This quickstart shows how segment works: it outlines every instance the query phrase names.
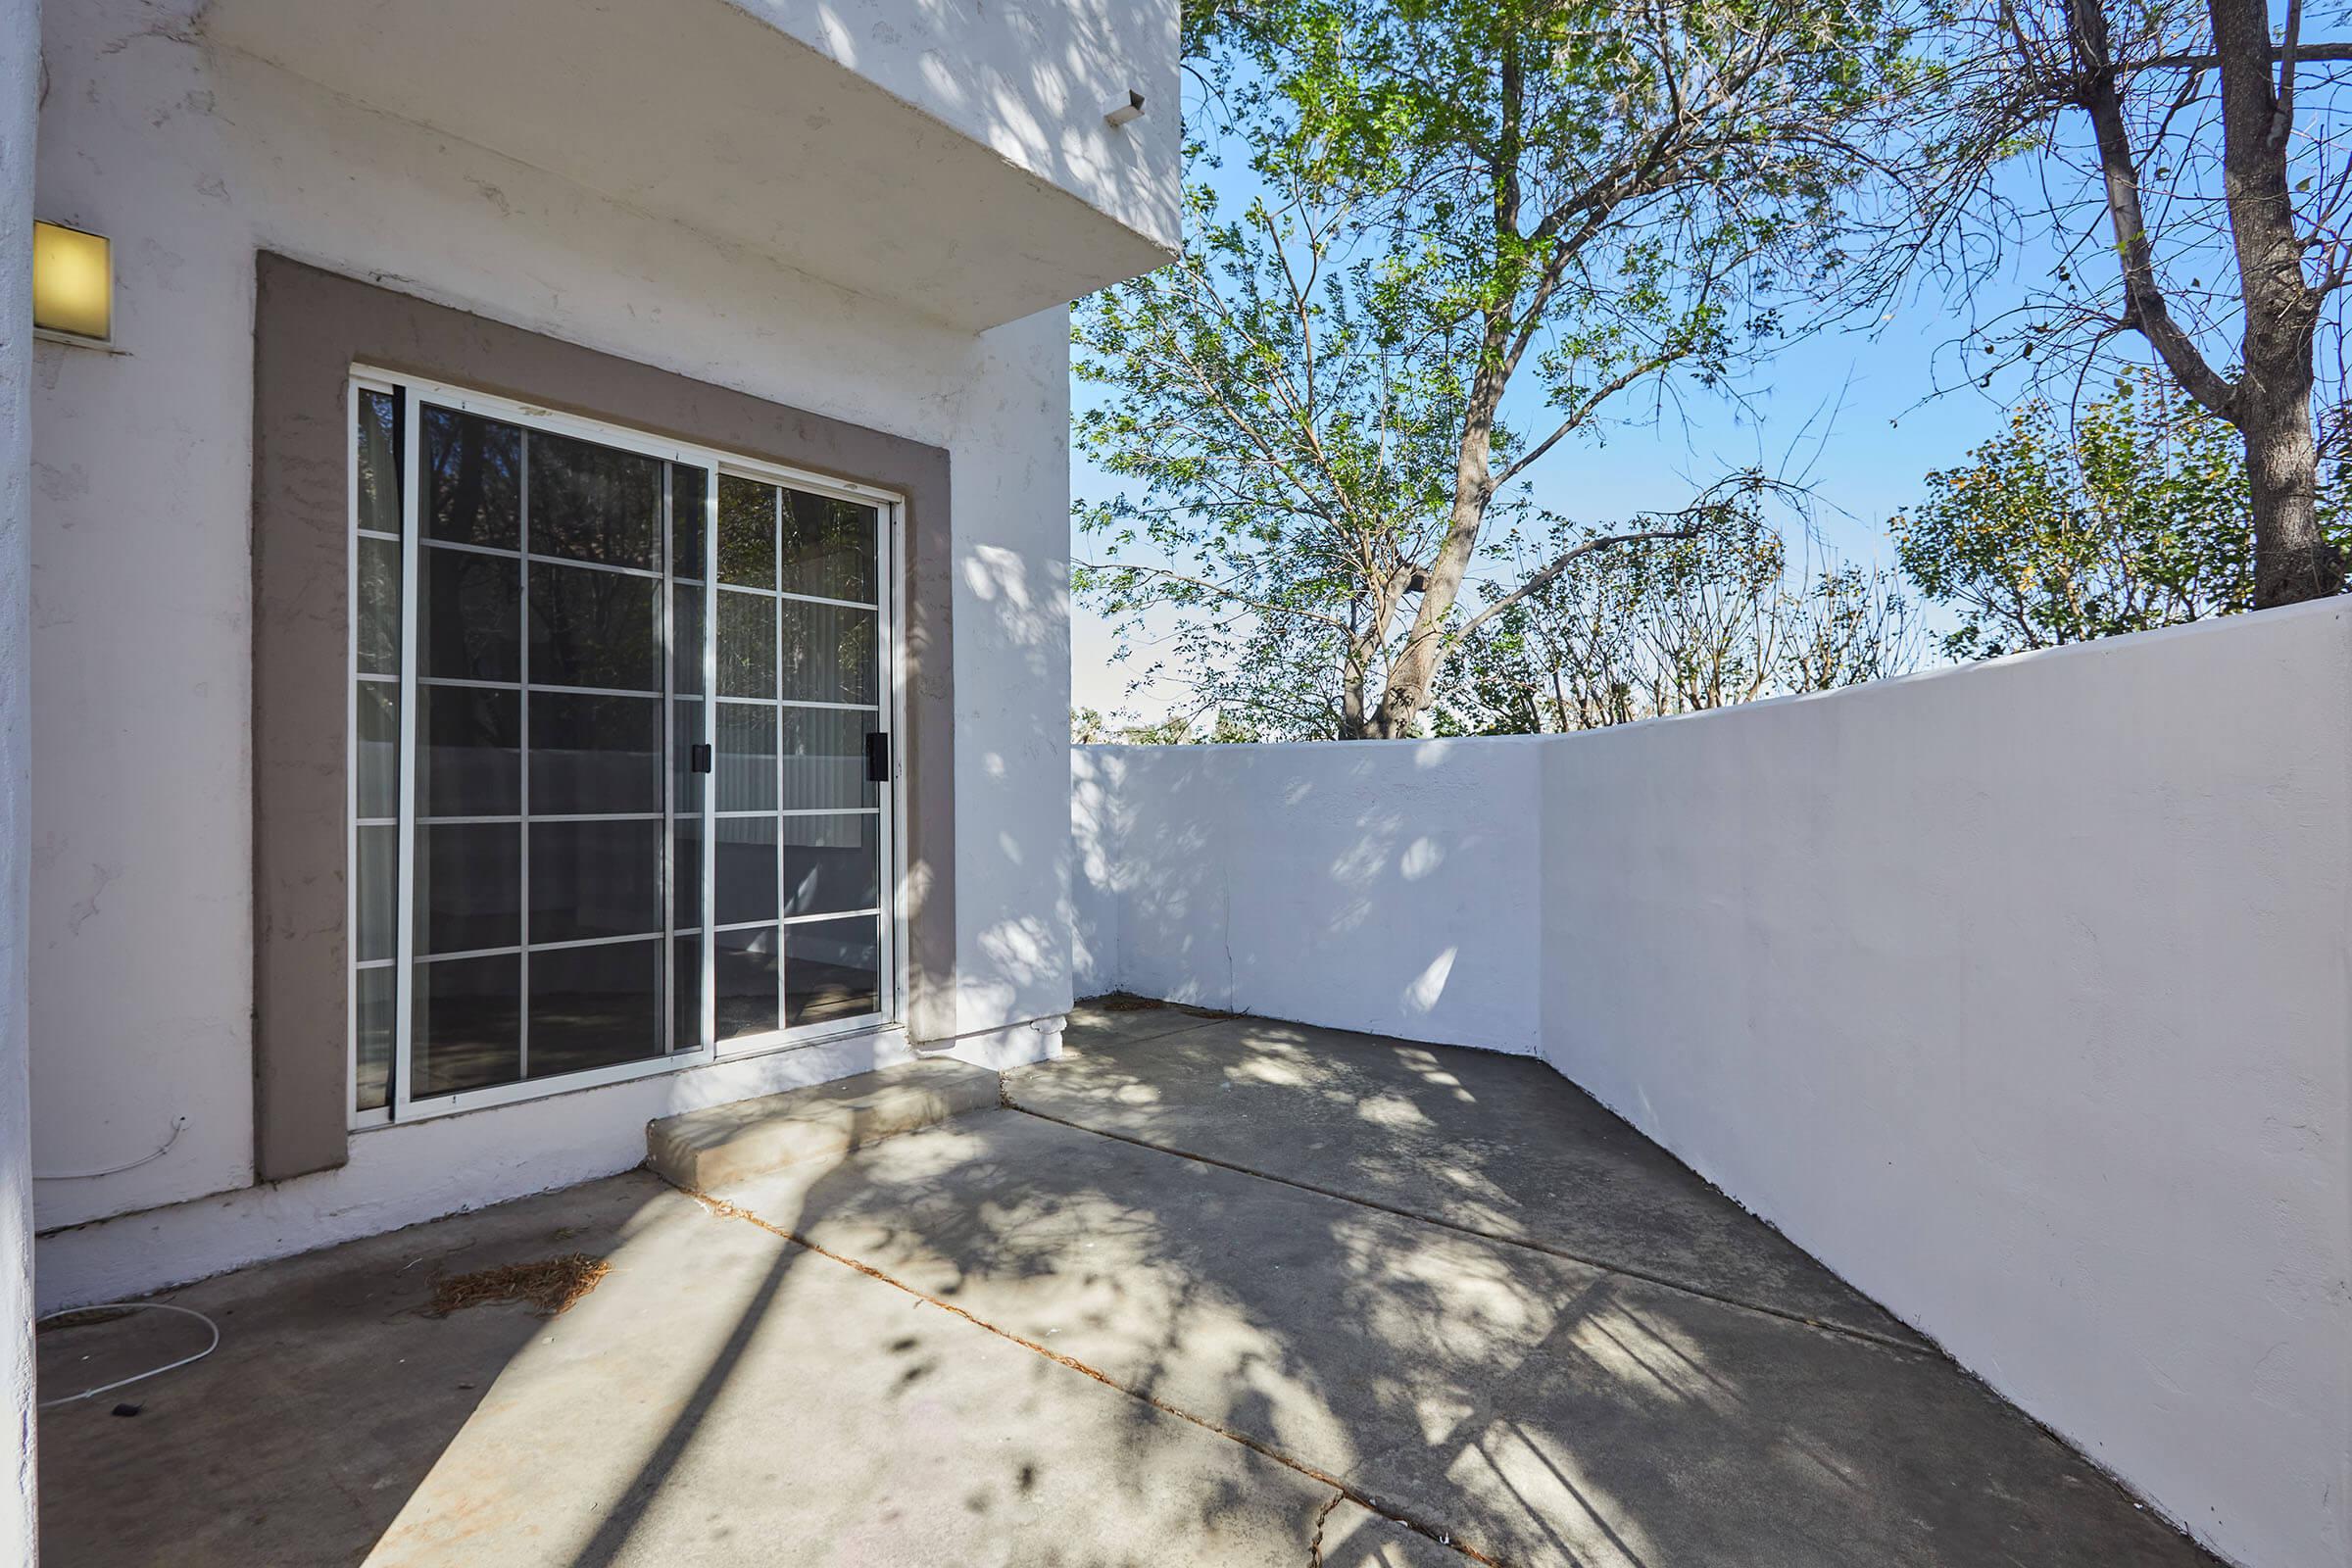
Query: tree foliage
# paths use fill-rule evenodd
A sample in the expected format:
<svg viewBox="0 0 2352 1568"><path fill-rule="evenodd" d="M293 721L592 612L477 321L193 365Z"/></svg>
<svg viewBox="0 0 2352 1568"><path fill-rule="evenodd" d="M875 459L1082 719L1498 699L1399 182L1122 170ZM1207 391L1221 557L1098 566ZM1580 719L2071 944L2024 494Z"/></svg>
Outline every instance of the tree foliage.
<svg viewBox="0 0 2352 1568"><path fill-rule="evenodd" d="M1616 525L1535 514L1524 485L1531 468L1696 389L1722 391L1838 286L1884 115L1917 83L1906 31L1881 4L1779 0L1271 0L1187 11L1200 90L1191 125L1192 223L1180 263L1087 302L1074 327L1076 372L1100 397L1076 423L1080 449L1122 488L1079 513L1104 555L1078 581L1115 620L1171 612L1191 671L1278 732L1391 737L1416 732L1451 649L1571 561L1540 558L1466 610L1463 589L1501 565L1495 535L1523 526L1590 554L1692 535L1770 483L1762 474L1723 474ZM1222 209L1200 178L1230 147L1248 160L1240 197Z"/></svg>
<svg viewBox="0 0 2352 1568"><path fill-rule="evenodd" d="M1891 523L1902 570L1924 596L1955 606L1962 622L1943 642L1954 658L1986 657L2191 621L2251 609L2255 603L2253 531L2243 445L2230 425L2196 405L2160 371L2144 369L2117 378L2112 395L2086 404L2069 421L2046 400L2035 398L2013 412L2007 430L1973 450L1966 465L1928 475L1926 500ZM2318 511L2326 536L2339 546L2345 538L2346 465L2335 461L2323 471Z"/></svg>
<svg viewBox="0 0 2352 1568"><path fill-rule="evenodd" d="M1183 564L1185 570L1124 564L1079 568L1079 584L1110 618L1130 624L1153 607L1175 612L1172 647L1201 707L1253 714L1281 734L1336 737L1363 713L1363 691L1392 650L1389 629L1412 561L1427 560L1443 530L1461 389L1446 324L1414 343L1400 283L1377 258L1336 265L1337 218L1300 197L1252 199L1237 214L1221 213L1206 183L1190 185L1186 251L1179 263L1089 300L1074 328L1077 375L1107 394L1076 418L1077 443L1103 472L1138 488L1079 509L1080 524L1126 562L1141 554ZM1196 143L1195 168L1209 155Z"/></svg>

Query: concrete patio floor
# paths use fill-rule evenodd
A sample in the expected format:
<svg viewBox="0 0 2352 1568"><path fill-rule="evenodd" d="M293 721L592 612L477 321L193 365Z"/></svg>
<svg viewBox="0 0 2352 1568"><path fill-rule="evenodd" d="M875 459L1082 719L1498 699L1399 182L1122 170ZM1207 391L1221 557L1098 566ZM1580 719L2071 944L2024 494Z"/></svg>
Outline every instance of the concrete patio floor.
<svg viewBox="0 0 2352 1568"><path fill-rule="evenodd" d="M695 1198L639 1172L212 1280L163 1298L216 1316L222 1347L195 1366L41 1419L44 1561L70 1565L1120 1564L1572 1565L2174 1565L2214 1561L1883 1312L1536 1061L1162 1008L1080 1011L1065 1060L1006 1075L1004 1106ZM612 1274L561 1317L499 1304L424 1316L436 1279L576 1250L609 1258ZM122 1320L42 1336L43 1393L88 1385L184 1343L193 1324Z"/></svg>

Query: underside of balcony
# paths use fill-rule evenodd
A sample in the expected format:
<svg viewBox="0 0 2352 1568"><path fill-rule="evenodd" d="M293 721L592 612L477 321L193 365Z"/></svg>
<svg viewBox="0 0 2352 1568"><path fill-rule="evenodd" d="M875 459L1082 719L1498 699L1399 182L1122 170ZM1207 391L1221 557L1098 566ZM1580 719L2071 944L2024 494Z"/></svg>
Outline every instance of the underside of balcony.
<svg viewBox="0 0 2352 1568"><path fill-rule="evenodd" d="M341 0L216 0L203 22L208 41L257 57L367 106L432 127L563 176L613 200L769 256L811 275L962 328L986 329L1063 303L1167 261L1177 240L1172 101L1157 107L1161 120L1107 125L1102 111L1173 72L1174 40L1104 38L1049 7L1025 35L955 41L975 54L954 59L935 47L911 59L894 29L853 37L809 12L810 40L788 31L778 11L714 0L517 0L491 6L433 0L388 6Z"/></svg>

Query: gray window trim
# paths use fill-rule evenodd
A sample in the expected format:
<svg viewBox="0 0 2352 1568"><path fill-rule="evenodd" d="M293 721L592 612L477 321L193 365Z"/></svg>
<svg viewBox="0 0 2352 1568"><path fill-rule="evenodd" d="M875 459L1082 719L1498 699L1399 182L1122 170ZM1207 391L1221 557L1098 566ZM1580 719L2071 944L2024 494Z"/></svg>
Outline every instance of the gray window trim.
<svg viewBox="0 0 2352 1568"><path fill-rule="evenodd" d="M904 495L903 636L906 691L900 763L906 821L906 1031L918 1042L954 1035L955 908L953 645L949 454L945 450L689 378L262 252L258 254L255 324L253 714L255 904L254 1004L255 1156L257 1180L273 1181L344 1164L349 1143L345 855L348 594L348 382L355 363L380 366Z"/></svg>

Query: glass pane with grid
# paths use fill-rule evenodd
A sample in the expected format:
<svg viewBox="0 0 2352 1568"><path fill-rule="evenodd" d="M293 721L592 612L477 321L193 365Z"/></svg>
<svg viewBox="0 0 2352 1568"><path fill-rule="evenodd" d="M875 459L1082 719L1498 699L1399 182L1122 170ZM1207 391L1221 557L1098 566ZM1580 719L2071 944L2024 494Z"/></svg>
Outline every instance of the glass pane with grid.
<svg viewBox="0 0 2352 1568"><path fill-rule="evenodd" d="M716 612L716 816L713 846L719 1043L878 1012L885 842L880 787L867 774L870 740L885 728L881 700L880 511L873 507L731 474L719 480Z"/></svg>
<svg viewBox="0 0 2352 1568"><path fill-rule="evenodd" d="M402 479L406 405L397 391L359 387L354 395L352 606L353 647L351 895L353 966L348 994L354 1110L377 1114L389 1107L396 1044L397 906L401 870L399 856L399 763L403 710L400 688L404 530Z"/></svg>
<svg viewBox="0 0 2352 1568"><path fill-rule="evenodd" d="M426 404L423 418L420 583L415 952L412 1098L485 1089L660 1056L669 1051L670 811L674 668L667 653L672 599L665 560L670 466L648 456Z"/></svg>

